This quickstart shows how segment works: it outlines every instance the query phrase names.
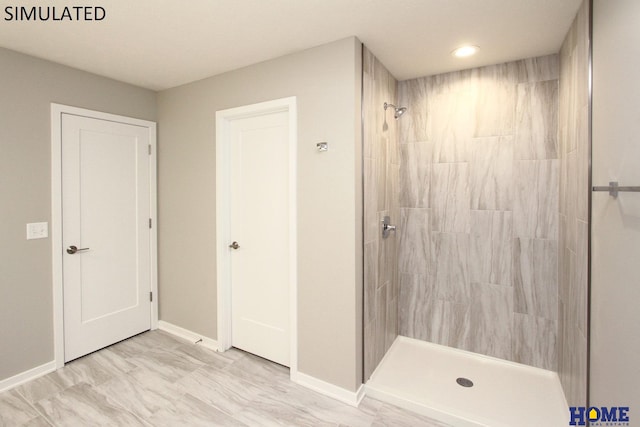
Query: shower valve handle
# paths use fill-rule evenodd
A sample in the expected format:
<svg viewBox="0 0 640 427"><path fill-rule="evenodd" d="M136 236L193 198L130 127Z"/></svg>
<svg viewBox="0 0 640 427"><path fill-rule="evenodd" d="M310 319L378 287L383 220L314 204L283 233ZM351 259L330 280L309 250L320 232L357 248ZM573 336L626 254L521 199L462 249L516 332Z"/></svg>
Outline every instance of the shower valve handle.
<svg viewBox="0 0 640 427"><path fill-rule="evenodd" d="M382 238L387 238L392 230L394 233L396 230L396 226L390 224L390 218L389 216L385 216L382 221Z"/></svg>

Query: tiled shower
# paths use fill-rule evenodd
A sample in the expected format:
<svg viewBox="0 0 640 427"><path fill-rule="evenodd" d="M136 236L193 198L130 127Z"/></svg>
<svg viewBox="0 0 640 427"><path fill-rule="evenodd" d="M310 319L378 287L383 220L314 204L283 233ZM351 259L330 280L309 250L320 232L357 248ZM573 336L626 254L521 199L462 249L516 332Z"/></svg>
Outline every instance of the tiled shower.
<svg viewBox="0 0 640 427"><path fill-rule="evenodd" d="M363 56L363 109L365 213L365 346L364 381L368 380L398 335L557 372L568 403L574 406L586 403L586 355L588 211L589 139L588 131L589 9L585 0L558 54L398 82L365 47ZM386 214L397 227L396 234L382 239L380 221ZM409 108L399 120L382 108L384 101Z"/></svg>

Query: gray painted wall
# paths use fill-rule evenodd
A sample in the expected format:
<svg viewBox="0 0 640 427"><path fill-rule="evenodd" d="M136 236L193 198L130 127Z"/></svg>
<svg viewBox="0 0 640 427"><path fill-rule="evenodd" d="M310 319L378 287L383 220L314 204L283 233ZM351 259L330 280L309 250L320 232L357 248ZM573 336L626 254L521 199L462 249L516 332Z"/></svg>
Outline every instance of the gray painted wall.
<svg viewBox="0 0 640 427"><path fill-rule="evenodd" d="M26 240L26 223L51 221L51 168L50 103L54 102L149 120L156 120L156 94L151 91L0 48L0 317L0 380L4 379L53 360L53 322L51 266L51 239Z"/></svg>
<svg viewBox="0 0 640 427"><path fill-rule="evenodd" d="M589 392L589 406L628 406L631 414L629 425L640 426L640 369L638 365L640 350L640 285L640 193L621 192L615 200L605 192L593 192L591 196L591 262ZM640 121L640 86L637 79L640 72L640 33L637 28L640 17L640 3L636 0L593 0L592 103L592 182L594 186L606 186L609 181L618 181L620 186L640 186Z"/></svg>
<svg viewBox="0 0 640 427"><path fill-rule="evenodd" d="M361 382L362 361L362 189L360 120L361 64L361 43L353 37L332 43L161 92L158 97L159 139L159 298L161 319L211 338L216 339L215 166L215 112L219 110L290 96L298 96L298 315L299 371L354 392ZM321 154L315 149L318 141L329 141L329 151Z"/></svg>

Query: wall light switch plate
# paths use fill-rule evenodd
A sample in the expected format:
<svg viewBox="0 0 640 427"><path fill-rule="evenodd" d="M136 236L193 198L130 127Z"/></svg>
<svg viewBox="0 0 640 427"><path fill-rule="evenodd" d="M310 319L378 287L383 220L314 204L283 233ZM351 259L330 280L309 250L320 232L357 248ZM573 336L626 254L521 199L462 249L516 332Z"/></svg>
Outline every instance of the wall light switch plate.
<svg viewBox="0 0 640 427"><path fill-rule="evenodd" d="M27 240L47 238L48 236L48 222L43 222L39 223L27 223Z"/></svg>

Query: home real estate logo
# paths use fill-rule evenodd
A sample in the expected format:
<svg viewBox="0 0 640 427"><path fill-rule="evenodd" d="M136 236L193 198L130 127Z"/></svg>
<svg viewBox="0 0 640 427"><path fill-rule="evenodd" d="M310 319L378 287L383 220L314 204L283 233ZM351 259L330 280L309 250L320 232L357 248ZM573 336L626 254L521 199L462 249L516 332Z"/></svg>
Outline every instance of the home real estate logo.
<svg viewBox="0 0 640 427"><path fill-rule="evenodd" d="M33 6L29 7L21 6L6 6L4 9L4 21L101 21L105 19L106 15L106 11L103 7L97 6Z"/></svg>
<svg viewBox="0 0 640 427"><path fill-rule="evenodd" d="M590 426L629 426L629 407L569 407L570 419L569 425L574 426L585 426L588 420Z"/></svg>

